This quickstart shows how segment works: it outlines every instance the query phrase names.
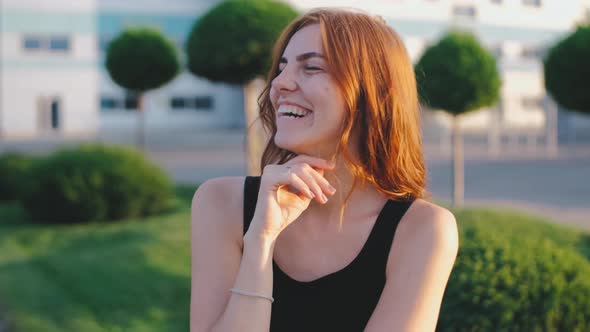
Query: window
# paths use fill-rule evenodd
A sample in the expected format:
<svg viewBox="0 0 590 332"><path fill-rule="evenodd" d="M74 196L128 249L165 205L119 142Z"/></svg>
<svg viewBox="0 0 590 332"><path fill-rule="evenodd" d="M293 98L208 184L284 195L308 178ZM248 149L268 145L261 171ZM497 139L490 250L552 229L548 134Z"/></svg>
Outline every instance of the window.
<svg viewBox="0 0 590 332"><path fill-rule="evenodd" d="M69 37L65 36L24 36L22 39L22 47L27 51L35 51L58 52L66 52L70 50L70 41Z"/></svg>
<svg viewBox="0 0 590 332"><path fill-rule="evenodd" d="M196 97L195 100L195 108L200 109L212 109L213 107L213 101L212 97L208 96L210 97Z"/></svg>
<svg viewBox="0 0 590 332"><path fill-rule="evenodd" d="M27 50L37 50L41 49L42 39L38 37L29 36L25 36L23 39L23 48Z"/></svg>
<svg viewBox="0 0 590 332"><path fill-rule="evenodd" d="M127 95L126 97L101 96L100 101L100 107L102 111L122 110L133 111L137 109L138 102L136 97L131 95Z"/></svg>
<svg viewBox="0 0 590 332"><path fill-rule="evenodd" d="M522 0L522 2L525 6L540 7L542 6L541 0Z"/></svg>
<svg viewBox="0 0 590 332"><path fill-rule="evenodd" d="M124 108L127 110L133 110L137 109L138 105L138 102L137 97L131 95L127 95L124 100Z"/></svg>
<svg viewBox="0 0 590 332"><path fill-rule="evenodd" d="M119 107L116 99L115 98L107 97L101 97L100 104L100 108L103 110L111 110Z"/></svg>
<svg viewBox="0 0 590 332"><path fill-rule="evenodd" d="M70 45L69 40L67 37L50 37L49 42L49 49L59 51L66 51L70 49Z"/></svg>
<svg viewBox="0 0 590 332"><path fill-rule="evenodd" d="M175 96L170 99L170 107L174 110L182 111L183 110L213 111L213 99L211 96L185 97Z"/></svg>
<svg viewBox="0 0 590 332"><path fill-rule="evenodd" d="M174 97L171 100L171 108L176 109L180 109L187 108L186 102L186 98Z"/></svg>
<svg viewBox="0 0 590 332"><path fill-rule="evenodd" d="M52 100L50 105L51 115L51 128L54 129L58 129L59 127L59 122L60 124L59 118L60 104L58 100Z"/></svg>
<svg viewBox="0 0 590 332"><path fill-rule="evenodd" d="M453 16L458 17L460 17L472 19L476 17L477 11L476 13L476 8L472 6L454 6L453 9Z"/></svg>

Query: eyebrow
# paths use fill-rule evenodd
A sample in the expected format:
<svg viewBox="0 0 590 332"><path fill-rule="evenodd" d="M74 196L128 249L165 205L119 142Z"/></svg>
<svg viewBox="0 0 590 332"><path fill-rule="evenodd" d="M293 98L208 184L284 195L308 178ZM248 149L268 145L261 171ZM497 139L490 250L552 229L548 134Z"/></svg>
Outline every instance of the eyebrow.
<svg viewBox="0 0 590 332"><path fill-rule="evenodd" d="M316 52L307 52L296 56L296 60L298 61L302 61L306 60L310 58L317 57L325 59L325 56L320 53ZM280 63L286 63L288 62L286 58L282 56L279 62Z"/></svg>

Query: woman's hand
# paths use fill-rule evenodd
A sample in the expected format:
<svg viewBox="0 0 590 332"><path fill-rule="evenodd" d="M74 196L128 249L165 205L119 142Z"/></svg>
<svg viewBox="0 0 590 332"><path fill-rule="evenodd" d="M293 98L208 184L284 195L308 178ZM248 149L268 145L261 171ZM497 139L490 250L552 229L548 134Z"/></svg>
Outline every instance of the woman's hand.
<svg viewBox="0 0 590 332"><path fill-rule="evenodd" d="M299 216L309 205L313 198L319 203L324 205L327 201L327 197L333 195L336 191L324 177L324 171L333 169L334 165L322 159L303 155L299 155L282 165L267 165L263 171L255 214L247 234L249 236L274 242L280 233L284 229Z"/></svg>

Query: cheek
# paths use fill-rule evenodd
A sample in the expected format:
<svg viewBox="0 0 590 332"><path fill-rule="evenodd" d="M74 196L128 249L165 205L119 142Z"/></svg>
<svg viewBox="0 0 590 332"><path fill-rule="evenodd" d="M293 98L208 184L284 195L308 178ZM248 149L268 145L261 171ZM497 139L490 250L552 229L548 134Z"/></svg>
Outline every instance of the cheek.
<svg viewBox="0 0 590 332"><path fill-rule="evenodd" d="M276 104L278 97L277 91L273 88L271 86L269 93L269 97L272 104L274 109L276 109Z"/></svg>
<svg viewBox="0 0 590 332"><path fill-rule="evenodd" d="M323 90L325 98L328 102L329 106L333 111L333 115L339 119L343 118L345 110L345 102L341 94L335 89L331 87L328 87Z"/></svg>

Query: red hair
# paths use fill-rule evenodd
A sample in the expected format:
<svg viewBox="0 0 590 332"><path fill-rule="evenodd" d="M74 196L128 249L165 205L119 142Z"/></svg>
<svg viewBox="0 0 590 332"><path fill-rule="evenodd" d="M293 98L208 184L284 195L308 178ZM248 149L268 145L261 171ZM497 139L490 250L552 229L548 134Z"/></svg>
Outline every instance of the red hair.
<svg viewBox="0 0 590 332"><path fill-rule="evenodd" d="M261 168L272 163L283 164L296 155L277 146L273 141L276 134L275 112L270 99L271 82L278 74L279 60L292 36L303 27L314 24L320 25L323 48L330 73L345 99L346 113L342 127L342 134L337 153L343 155L347 167L354 176L353 190L358 181L371 183L380 191L393 200L410 200L424 197L426 169L423 158L417 89L413 66L401 38L381 18L375 18L363 13L339 9L315 9L297 18L287 26L275 44L272 57L272 64L265 87L258 100L262 124L270 136L261 159ZM353 153L348 146L353 129L357 134L363 148ZM351 191L346 200L350 199Z"/></svg>

